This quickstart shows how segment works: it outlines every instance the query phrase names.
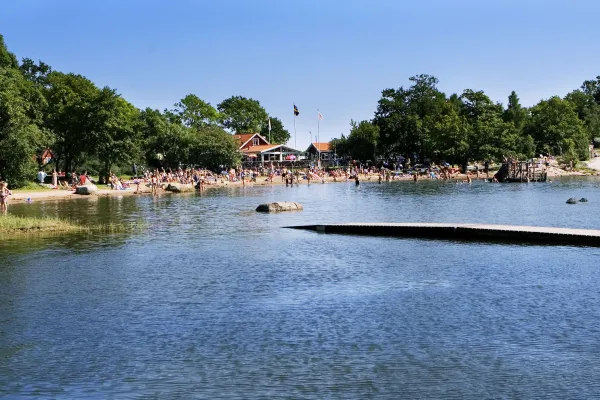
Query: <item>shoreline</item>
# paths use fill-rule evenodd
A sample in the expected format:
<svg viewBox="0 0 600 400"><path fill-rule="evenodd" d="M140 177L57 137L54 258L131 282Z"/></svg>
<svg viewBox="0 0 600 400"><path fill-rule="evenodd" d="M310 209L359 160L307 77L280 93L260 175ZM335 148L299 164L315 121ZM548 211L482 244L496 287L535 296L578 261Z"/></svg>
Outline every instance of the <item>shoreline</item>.
<svg viewBox="0 0 600 400"><path fill-rule="evenodd" d="M139 193L134 188L125 190L99 189L96 194L88 195L82 195L76 194L71 190L57 189L45 191L19 192L15 193L9 198L10 204L16 204L40 200L46 201L51 200L63 200L84 199L113 196L152 195L149 189L139 192ZM204 190L227 187L246 187L280 185L286 184L280 179L275 179L272 183L266 182L265 177L261 177L255 182L248 182L244 185L240 182L227 182L223 183L219 182L212 184L206 185ZM559 170L547 175L552 178L557 178L568 176L599 176L595 174L588 174L576 171L572 172ZM332 177L328 177L324 179L325 183L343 183L354 184L354 180L343 181L334 181ZM381 183L414 181L412 177L400 177L390 181ZM361 182L377 182L378 178L377 175L371 175L370 178L361 178ZM162 189L158 193L162 195L173 193ZM456 179L466 179L466 175L458 175ZM423 178L419 181L431 181L431 179ZM299 185L306 185L307 183L304 179ZM312 184L321 184L321 182L314 180ZM484 178L472 178L473 182ZM195 189L194 193L200 192Z"/></svg>

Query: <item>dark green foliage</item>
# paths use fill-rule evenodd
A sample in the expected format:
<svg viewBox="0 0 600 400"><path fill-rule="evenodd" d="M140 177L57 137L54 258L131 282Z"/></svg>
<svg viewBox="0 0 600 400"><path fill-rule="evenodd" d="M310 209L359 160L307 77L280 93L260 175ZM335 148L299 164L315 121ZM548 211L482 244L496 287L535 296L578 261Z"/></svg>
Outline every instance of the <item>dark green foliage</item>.
<svg viewBox="0 0 600 400"><path fill-rule="evenodd" d="M197 97L195 94L189 94L174 106L176 107L172 112L176 119L178 118L180 123L183 123L184 125L198 129L210 125L216 125L220 118L220 114L213 106Z"/></svg>
<svg viewBox="0 0 600 400"><path fill-rule="evenodd" d="M221 121L224 127L235 133L255 133L260 132L264 125L268 124L268 114L258 101L253 99L240 96L233 96L219 103L217 107L221 115Z"/></svg>
<svg viewBox="0 0 600 400"><path fill-rule="evenodd" d="M287 143L291 136L289 132L285 129L281 120L275 117L270 117L271 124L270 143L275 144L283 144ZM268 120L262 127L260 132L262 136L269 140Z"/></svg>
<svg viewBox="0 0 600 400"><path fill-rule="evenodd" d="M593 137L600 136L600 78L584 82L582 89L572 92L563 100L557 97L542 101L530 110L520 105L517 94L513 91L508 98L508 105L505 110L501 104L493 102L483 91L465 90L460 96L453 94L448 98L437 89L438 79L428 75L420 75L410 78L410 88L388 89L383 91L372 123L380 129L377 145L377 156L387 158L402 155L408 157L416 156L420 159L443 160L453 163L465 164L470 161L501 160L505 157L529 158L541 153L561 156L566 159L584 159L588 157L588 144ZM349 138L333 139L331 144L338 148L338 154L356 157L360 151L350 145Z"/></svg>

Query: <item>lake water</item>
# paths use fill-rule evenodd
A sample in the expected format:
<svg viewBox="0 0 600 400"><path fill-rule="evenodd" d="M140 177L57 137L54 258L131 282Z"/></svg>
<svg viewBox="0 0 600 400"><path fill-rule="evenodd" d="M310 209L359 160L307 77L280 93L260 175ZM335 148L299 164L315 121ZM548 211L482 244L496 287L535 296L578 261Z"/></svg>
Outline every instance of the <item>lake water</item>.
<svg viewBox="0 0 600 400"><path fill-rule="evenodd" d="M419 398L477 399L490 398L600 398L600 248L585 247L491 244L374 237L328 235L280 228L287 225L333 222L471 222L589 228L600 228L600 180L581 178L542 184L490 184L457 185L439 182L394 182L387 184L364 182L358 189L352 183L286 187L223 188L196 195L132 196L12 205L9 212L22 215L57 215L91 222L145 221L146 231L132 234L46 237L27 240L7 238L0 240L0 398L240 398L308 398L312 399ZM299 201L306 209L298 213L260 214L253 211L258 204L270 201ZM568 197L588 197L589 203L566 205Z"/></svg>

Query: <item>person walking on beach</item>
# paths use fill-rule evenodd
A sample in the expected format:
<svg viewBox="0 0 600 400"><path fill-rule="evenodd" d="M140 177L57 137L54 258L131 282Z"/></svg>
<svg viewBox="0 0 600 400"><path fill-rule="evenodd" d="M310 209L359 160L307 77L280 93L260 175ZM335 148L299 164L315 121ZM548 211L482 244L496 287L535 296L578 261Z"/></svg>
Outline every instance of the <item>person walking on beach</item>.
<svg viewBox="0 0 600 400"><path fill-rule="evenodd" d="M0 183L0 210L2 214L6 214L7 213L8 203L8 196L13 194L12 193L8 188L8 184L4 181L3 181L1 182Z"/></svg>

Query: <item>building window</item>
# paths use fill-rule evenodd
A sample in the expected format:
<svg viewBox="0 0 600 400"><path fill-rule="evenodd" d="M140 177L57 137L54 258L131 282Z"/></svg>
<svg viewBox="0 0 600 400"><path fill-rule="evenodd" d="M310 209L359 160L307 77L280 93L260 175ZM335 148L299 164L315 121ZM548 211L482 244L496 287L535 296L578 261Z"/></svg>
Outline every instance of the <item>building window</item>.
<svg viewBox="0 0 600 400"><path fill-rule="evenodd" d="M321 153L321 159L324 160L328 160L329 158L329 153L323 152L325 153Z"/></svg>
<svg viewBox="0 0 600 400"><path fill-rule="evenodd" d="M255 138L257 137L253 138L253 146L258 146L259 144L259 138Z"/></svg>

